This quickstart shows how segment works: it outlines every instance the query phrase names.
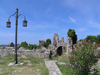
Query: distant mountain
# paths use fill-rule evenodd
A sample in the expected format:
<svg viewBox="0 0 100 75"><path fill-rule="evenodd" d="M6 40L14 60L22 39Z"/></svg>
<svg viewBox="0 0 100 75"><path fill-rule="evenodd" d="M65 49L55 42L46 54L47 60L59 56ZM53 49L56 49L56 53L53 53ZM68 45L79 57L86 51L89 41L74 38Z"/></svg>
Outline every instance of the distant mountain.
<svg viewBox="0 0 100 75"><path fill-rule="evenodd" d="M0 45L2 47L6 47L8 45ZM19 45L21 44L17 44L17 48ZM15 45L14 46L15 48Z"/></svg>

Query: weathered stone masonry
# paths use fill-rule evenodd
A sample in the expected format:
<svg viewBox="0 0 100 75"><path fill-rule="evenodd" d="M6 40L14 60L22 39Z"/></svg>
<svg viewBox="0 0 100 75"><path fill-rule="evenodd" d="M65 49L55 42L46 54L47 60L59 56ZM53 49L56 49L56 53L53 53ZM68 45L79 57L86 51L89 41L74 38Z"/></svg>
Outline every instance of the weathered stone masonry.
<svg viewBox="0 0 100 75"><path fill-rule="evenodd" d="M30 50L18 49L17 52L18 55L23 55L27 56L27 55L39 58L49 58L49 52L41 53L42 52L37 52L34 50ZM14 55L15 54L15 50L14 47L7 47L4 49L0 48L0 56L4 56L9 54ZM38 50L37 49L37 51L38 51Z"/></svg>

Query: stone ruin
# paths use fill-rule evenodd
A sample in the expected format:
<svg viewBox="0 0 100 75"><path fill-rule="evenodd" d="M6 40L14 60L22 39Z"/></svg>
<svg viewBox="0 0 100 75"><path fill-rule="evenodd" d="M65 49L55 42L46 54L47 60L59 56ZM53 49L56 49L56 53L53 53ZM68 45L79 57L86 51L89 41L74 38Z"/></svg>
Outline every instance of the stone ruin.
<svg viewBox="0 0 100 75"><path fill-rule="evenodd" d="M67 54L68 56L69 54L72 50L73 42L71 37L67 37L67 52L66 50Z"/></svg>
<svg viewBox="0 0 100 75"><path fill-rule="evenodd" d="M12 41L9 45L8 43L8 47L14 47L14 45Z"/></svg>
<svg viewBox="0 0 100 75"><path fill-rule="evenodd" d="M56 48L59 42L59 35L56 33L55 32L53 39L53 44Z"/></svg>
<svg viewBox="0 0 100 75"><path fill-rule="evenodd" d="M49 49L53 51L53 52L58 54L59 55L63 54L62 53L62 49L63 51L64 47L67 47L67 42L64 42L64 37L61 38L61 40L59 40L59 36L58 33L55 33L53 39L53 44L52 42L49 46Z"/></svg>
<svg viewBox="0 0 100 75"><path fill-rule="evenodd" d="M41 45L46 42L43 40L39 40L39 45Z"/></svg>
<svg viewBox="0 0 100 75"><path fill-rule="evenodd" d="M18 51L17 49L18 55L30 55L34 57L43 58L49 58L50 51L52 51L52 53L57 53L59 55L63 54L62 53L63 48L66 47L67 47L67 51L66 49L67 55L70 51L71 53L72 47L72 41L70 37L67 37L67 42L64 42L64 37L61 38L61 40L59 40L59 35L56 33L55 32L53 39L53 43L50 44L47 50L45 47L41 46L40 49L35 50L37 49L29 50L25 50L24 48L20 47L20 44L18 48L17 46ZM4 48L0 47L0 56L10 54L14 55L15 54L15 50L13 42L11 42L8 46L3 49ZM43 40L39 40L39 45L41 45L46 41ZM29 43L28 45L30 45Z"/></svg>

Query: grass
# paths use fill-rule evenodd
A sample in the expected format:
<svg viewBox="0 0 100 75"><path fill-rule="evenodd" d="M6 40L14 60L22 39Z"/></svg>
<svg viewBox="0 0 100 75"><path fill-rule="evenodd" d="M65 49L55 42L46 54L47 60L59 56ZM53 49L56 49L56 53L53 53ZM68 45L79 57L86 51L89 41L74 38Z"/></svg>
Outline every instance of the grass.
<svg viewBox="0 0 100 75"><path fill-rule="evenodd" d="M13 66L8 66L9 63L14 63L14 55L9 55L1 57L0 58L0 75L50 75L48 74L49 72L47 68L46 68L44 60L39 58L35 58L30 56L18 56L18 62L21 62L25 64L21 65Z"/></svg>

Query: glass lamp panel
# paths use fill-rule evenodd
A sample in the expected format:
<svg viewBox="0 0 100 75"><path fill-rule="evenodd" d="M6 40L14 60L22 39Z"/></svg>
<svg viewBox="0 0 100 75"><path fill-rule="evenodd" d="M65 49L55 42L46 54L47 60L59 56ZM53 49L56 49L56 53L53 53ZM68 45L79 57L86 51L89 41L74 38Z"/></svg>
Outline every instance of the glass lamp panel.
<svg viewBox="0 0 100 75"><path fill-rule="evenodd" d="M27 21L25 19L23 22L23 27L27 27Z"/></svg>
<svg viewBox="0 0 100 75"><path fill-rule="evenodd" d="M11 22L9 21L7 22L6 23L6 27L9 28L11 27Z"/></svg>

